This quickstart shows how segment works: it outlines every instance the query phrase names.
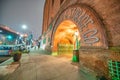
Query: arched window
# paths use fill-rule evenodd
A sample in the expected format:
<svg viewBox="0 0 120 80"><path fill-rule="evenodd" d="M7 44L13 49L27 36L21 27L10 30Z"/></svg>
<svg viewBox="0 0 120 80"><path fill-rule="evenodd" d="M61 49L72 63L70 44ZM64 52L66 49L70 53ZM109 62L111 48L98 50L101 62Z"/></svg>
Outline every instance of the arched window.
<svg viewBox="0 0 120 80"><path fill-rule="evenodd" d="M54 4L54 0L52 0L52 7Z"/></svg>
<svg viewBox="0 0 120 80"><path fill-rule="evenodd" d="M60 0L60 6L62 4L64 0Z"/></svg>

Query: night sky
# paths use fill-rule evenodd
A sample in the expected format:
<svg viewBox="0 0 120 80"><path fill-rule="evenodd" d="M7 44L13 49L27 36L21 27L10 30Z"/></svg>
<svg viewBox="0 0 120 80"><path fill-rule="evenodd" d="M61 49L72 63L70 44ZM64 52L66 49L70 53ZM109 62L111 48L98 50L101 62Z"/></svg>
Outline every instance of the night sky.
<svg viewBox="0 0 120 80"><path fill-rule="evenodd" d="M43 12L44 4L45 0L0 0L0 24L3 24L8 26L14 30L22 33L28 33L32 32L34 34L34 38L38 38L41 34L42 30L42 24L43 16ZM24 30L22 29L22 25L27 25L28 29Z"/></svg>

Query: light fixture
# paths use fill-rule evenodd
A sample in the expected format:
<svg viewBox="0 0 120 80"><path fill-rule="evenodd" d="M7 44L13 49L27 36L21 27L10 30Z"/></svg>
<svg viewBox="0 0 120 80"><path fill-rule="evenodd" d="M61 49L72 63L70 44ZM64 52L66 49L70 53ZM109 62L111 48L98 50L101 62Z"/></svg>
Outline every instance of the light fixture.
<svg viewBox="0 0 120 80"><path fill-rule="evenodd" d="M26 30L27 29L27 25L22 25L22 29Z"/></svg>
<svg viewBox="0 0 120 80"><path fill-rule="evenodd" d="M1 29L0 32L3 32Z"/></svg>

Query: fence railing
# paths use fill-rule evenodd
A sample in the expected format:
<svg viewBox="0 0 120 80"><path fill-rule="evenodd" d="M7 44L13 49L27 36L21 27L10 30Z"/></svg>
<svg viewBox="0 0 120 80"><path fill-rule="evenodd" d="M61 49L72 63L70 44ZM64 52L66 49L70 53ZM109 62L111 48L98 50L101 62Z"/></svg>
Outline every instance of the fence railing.
<svg viewBox="0 0 120 80"><path fill-rule="evenodd" d="M109 74L112 79L113 80L120 80L120 62L119 61L115 61L109 60L108 63L109 70Z"/></svg>
<svg viewBox="0 0 120 80"><path fill-rule="evenodd" d="M69 54L73 53L74 45L72 44L59 44L58 47L58 54Z"/></svg>

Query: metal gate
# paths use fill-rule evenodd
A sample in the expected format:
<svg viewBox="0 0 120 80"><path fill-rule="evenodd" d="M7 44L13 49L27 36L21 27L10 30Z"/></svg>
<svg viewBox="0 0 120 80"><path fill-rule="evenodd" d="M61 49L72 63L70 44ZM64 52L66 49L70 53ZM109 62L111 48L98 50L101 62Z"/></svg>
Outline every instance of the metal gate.
<svg viewBox="0 0 120 80"><path fill-rule="evenodd" d="M120 80L120 62L118 61L114 61L110 60L108 61L109 71L109 75L111 76L112 80Z"/></svg>
<svg viewBox="0 0 120 80"><path fill-rule="evenodd" d="M63 54L72 54L73 53L74 45L72 44L59 44L58 47L58 55Z"/></svg>

